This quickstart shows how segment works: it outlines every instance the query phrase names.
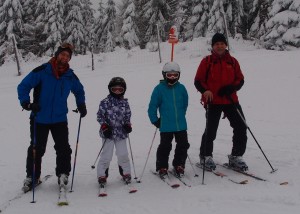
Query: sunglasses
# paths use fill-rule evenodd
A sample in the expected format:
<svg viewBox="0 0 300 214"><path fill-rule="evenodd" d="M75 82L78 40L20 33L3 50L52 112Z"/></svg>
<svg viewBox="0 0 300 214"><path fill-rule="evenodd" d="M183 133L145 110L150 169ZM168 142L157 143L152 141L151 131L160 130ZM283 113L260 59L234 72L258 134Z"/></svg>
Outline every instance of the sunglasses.
<svg viewBox="0 0 300 214"><path fill-rule="evenodd" d="M71 50L72 52L74 50L74 46L69 43L62 43L60 47L64 49L67 48Z"/></svg>
<svg viewBox="0 0 300 214"><path fill-rule="evenodd" d="M112 88L111 86L111 91L115 94L122 94L124 92L124 88L120 86L113 86Z"/></svg>
<svg viewBox="0 0 300 214"><path fill-rule="evenodd" d="M167 72L166 75L167 78L170 79L175 79L179 77L179 72Z"/></svg>

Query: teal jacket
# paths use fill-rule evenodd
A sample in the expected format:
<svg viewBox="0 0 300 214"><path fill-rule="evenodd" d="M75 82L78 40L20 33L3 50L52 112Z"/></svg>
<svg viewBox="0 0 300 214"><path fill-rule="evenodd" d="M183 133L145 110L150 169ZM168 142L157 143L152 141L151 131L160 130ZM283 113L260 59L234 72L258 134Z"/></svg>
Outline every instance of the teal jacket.
<svg viewBox="0 0 300 214"><path fill-rule="evenodd" d="M151 98L148 109L148 115L150 120L152 124L156 122L159 118L157 113L157 109L159 111L160 119L160 132L175 132L180 131L187 130L187 123L185 117L188 105L188 94L185 86L178 82L174 86L169 86L163 79L154 89L152 93Z"/></svg>

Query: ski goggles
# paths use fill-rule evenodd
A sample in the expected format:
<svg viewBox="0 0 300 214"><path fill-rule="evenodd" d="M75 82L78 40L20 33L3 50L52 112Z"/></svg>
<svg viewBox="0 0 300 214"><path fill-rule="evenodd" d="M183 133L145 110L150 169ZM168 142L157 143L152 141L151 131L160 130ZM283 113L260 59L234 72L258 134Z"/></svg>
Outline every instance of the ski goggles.
<svg viewBox="0 0 300 214"><path fill-rule="evenodd" d="M167 78L170 79L177 79L179 76L179 72L167 72L166 75Z"/></svg>
<svg viewBox="0 0 300 214"><path fill-rule="evenodd" d="M124 87L118 86L113 86L112 88L111 86L111 91L115 94L120 94L124 93L125 90Z"/></svg>

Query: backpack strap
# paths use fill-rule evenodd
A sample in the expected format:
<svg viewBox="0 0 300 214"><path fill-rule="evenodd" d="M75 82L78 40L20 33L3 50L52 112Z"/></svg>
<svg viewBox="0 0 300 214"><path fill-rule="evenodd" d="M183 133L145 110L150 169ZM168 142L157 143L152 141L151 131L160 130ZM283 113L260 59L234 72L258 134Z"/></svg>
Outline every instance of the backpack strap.
<svg viewBox="0 0 300 214"><path fill-rule="evenodd" d="M209 55L207 56L206 57L206 62L207 66L205 79L206 83L208 79L208 75L211 68L212 62L211 57L213 56Z"/></svg>

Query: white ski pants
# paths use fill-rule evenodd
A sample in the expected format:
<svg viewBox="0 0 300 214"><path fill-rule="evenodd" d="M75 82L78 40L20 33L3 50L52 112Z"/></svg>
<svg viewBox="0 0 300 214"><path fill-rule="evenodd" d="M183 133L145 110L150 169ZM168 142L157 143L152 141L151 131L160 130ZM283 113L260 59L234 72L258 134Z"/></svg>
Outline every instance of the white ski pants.
<svg viewBox="0 0 300 214"><path fill-rule="evenodd" d="M103 139L102 142L104 144L97 167L97 176L98 178L104 176L106 176L106 171L109 167L110 163L112 159L114 147L115 145L116 151L116 155L118 160L118 164L120 168L121 167L123 171L123 175L130 174L131 176L131 172L130 161L128 155L127 145L126 143L126 139L123 139L119 141L115 141L110 139Z"/></svg>

